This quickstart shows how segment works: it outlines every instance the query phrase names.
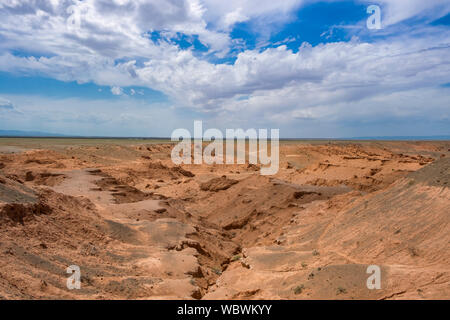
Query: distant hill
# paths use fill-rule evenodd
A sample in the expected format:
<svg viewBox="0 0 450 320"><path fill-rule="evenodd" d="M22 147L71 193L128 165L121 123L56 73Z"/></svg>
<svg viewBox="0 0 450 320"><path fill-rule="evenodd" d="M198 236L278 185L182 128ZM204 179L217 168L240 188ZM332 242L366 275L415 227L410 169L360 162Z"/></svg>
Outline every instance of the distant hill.
<svg viewBox="0 0 450 320"><path fill-rule="evenodd" d="M65 137L65 135L52 133L43 132L35 131L31 131L11 130L0 130L0 137Z"/></svg>
<svg viewBox="0 0 450 320"><path fill-rule="evenodd" d="M123 136L119 137L105 136L90 136L76 135L72 136L62 134L45 132L35 131L7 130L0 130L0 137L43 137L82 138L104 138L127 139L131 138L136 139L170 139L170 137L146 137L128 136L130 137ZM450 135L442 135L438 136L377 136L355 137L333 138L280 138L280 140L380 140L403 141L412 141L416 140L420 141L435 140L450 140Z"/></svg>
<svg viewBox="0 0 450 320"><path fill-rule="evenodd" d="M450 135L441 135L439 136L378 136L360 137L344 138L342 139L355 140L407 140L411 141L418 140L450 140Z"/></svg>

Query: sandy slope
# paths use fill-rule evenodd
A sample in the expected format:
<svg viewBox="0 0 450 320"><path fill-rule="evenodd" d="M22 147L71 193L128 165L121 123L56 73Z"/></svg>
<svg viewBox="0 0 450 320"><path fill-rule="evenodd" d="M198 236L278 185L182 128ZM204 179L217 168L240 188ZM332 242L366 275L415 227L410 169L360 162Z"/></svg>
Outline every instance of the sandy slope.
<svg viewBox="0 0 450 320"><path fill-rule="evenodd" d="M450 142L369 142L359 143L337 142L291 142L281 145L281 168L277 175L269 177L259 175L258 167L250 165L174 166L170 159L171 144L149 144L135 145L107 143L57 146L45 145L45 149L37 149L22 142L21 149L15 153L0 153L0 299L63 298L111 299L119 298L142 299L400 299L448 299L450 295L450 215ZM382 287L379 291L366 288L367 265L379 265L382 272ZM80 266L82 274L82 290L68 290L66 268L74 264Z"/></svg>

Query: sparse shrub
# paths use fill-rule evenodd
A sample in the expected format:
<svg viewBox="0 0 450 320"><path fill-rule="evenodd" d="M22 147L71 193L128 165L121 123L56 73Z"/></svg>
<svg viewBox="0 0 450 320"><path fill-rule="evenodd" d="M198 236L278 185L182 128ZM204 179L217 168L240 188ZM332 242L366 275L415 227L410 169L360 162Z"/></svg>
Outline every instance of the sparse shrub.
<svg viewBox="0 0 450 320"><path fill-rule="evenodd" d="M300 285L296 287L292 290L295 292L293 293L297 295L302 293L305 288L303 284L301 285Z"/></svg>
<svg viewBox="0 0 450 320"><path fill-rule="evenodd" d="M236 255L231 258L231 262L233 262L237 261L241 259L241 256L240 255Z"/></svg>
<svg viewBox="0 0 450 320"><path fill-rule="evenodd" d="M338 287L336 291L336 293L337 295L342 294L343 294L347 293L346 289L342 287Z"/></svg>
<svg viewBox="0 0 450 320"><path fill-rule="evenodd" d="M417 249L413 247L409 247L408 250L411 257L415 257L419 256Z"/></svg>
<svg viewBox="0 0 450 320"><path fill-rule="evenodd" d="M218 268L212 268L212 270L215 274L220 275L222 275L222 271Z"/></svg>
<svg viewBox="0 0 450 320"><path fill-rule="evenodd" d="M309 265L307 263L303 262L302 262L301 266L303 267L301 268L305 268Z"/></svg>
<svg viewBox="0 0 450 320"><path fill-rule="evenodd" d="M315 250L313 250L312 254L313 256L317 256L320 255L319 251Z"/></svg>

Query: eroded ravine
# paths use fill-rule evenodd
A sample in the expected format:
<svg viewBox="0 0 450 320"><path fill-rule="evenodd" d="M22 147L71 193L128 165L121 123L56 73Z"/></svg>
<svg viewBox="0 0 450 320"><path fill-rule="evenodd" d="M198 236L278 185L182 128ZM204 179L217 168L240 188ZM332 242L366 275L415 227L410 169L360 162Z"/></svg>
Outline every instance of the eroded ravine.
<svg viewBox="0 0 450 320"><path fill-rule="evenodd" d="M448 188L445 184L448 169L444 146L431 144L426 154L391 152L373 145L304 146L288 145L281 149L281 167L276 177L263 177L254 165L216 166L174 166L170 161L170 146L159 145L151 146L115 147L114 152L95 148L54 152L35 151L1 157L1 179L2 223L0 227L2 266L0 286L3 297L32 297L164 299L178 298L211 299L297 299L323 298L371 299L445 295L449 277L448 254L442 250L448 241L448 216L441 214L449 210ZM369 292L365 286L367 265L376 263L382 267L384 291ZM65 287L65 267L78 263L83 271L83 289L69 292ZM409 178L410 172L417 172L417 178ZM425 174L420 168L430 168Z"/></svg>

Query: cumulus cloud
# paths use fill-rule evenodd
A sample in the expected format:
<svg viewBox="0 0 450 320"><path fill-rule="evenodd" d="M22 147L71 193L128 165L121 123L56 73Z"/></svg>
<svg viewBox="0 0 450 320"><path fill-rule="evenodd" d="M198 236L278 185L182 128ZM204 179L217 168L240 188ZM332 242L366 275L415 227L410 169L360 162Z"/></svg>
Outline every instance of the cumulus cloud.
<svg viewBox="0 0 450 320"><path fill-rule="evenodd" d="M190 62L181 66L168 61L152 61L138 71L139 76L147 82L192 105L208 109L244 109L258 97L265 96L264 101L256 101L255 106L262 108L273 100L270 106L276 113L284 105L295 107L307 107L314 103L318 104L357 100L363 97L421 87L437 86L447 81L450 70L448 54L449 50L450 35L449 32L418 40L410 39L406 43L400 39L383 41L371 44L359 41L331 43L314 47L305 45L295 54L284 46L268 49L262 52L256 50L240 53L234 65L213 65L197 59L186 52L182 58ZM234 99L240 95L253 95L250 99L244 100ZM185 72L180 75L180 68L184 68Z"/></svg>
<svg viewBox="0 0 450 320"><path fill-rule="evenodd" d="M227 30L233 25L238 22L242 22L254 19L263 19L266 23L270 22L288 20L292 17L293 12L302 5L309 3L318 2L313 0L286 0L282 1L262 0L250 0L246 1L234 0L225 1L219 0L205 0L204 5L207 10L206 16L206 20L222 30Z"/></svg>

